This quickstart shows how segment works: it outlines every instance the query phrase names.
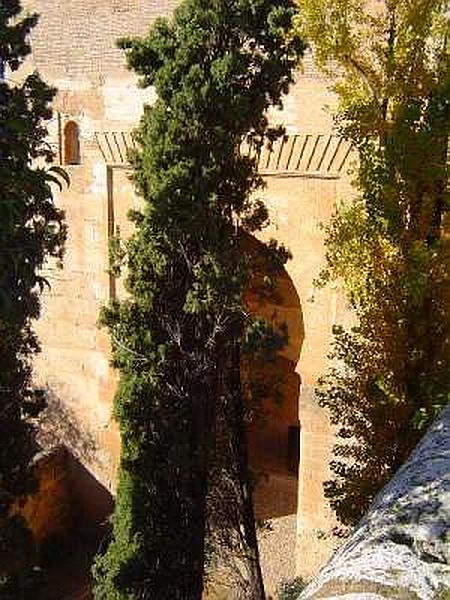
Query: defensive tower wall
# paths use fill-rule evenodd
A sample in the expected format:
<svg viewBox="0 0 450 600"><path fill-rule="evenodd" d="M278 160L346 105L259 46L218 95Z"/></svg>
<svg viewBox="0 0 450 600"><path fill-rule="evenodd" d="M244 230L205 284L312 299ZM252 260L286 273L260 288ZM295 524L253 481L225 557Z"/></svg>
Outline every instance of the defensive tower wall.
<svg viewBox="0 0 450 600"><path fill-rule="evenodd" d="M53 405L44 428L57 431L61 442L66 442L106 489L114 490L119 444L117 429L111 419L111 404L117 378L109 366L109 343L107 333L97 328L99 308L118 292L116 283L108 276L108 239L119 225L124 236L131 231L125 213L138 202L129 180L126 149L132 143L130 132L137 122L144 102L153 102L154 91L137 89L135 76L126 70L121 52L114 45L119 36L143 34L157 16L169 16L178 2L170 0L24 0L25 7L42 15L32 35L32 56L25 69L38 69L45 79L58 89L50 131L57 161L66 166L72 184L59 195L58 202L66 211L69 233L63 271L50 263L46 270L52 287L45 297L42 317L38 325L43 351L36 363L36 378L50 388ZM259 165L268 187L262 192L270 212L271 224L261 235L261 240L273 237L288 247L293 256L278 284L278 301L257 301L259 311L280 322L286 320L290 336L281 368L286 403L280 408L272 407L267 429L253 444L254 458L265 466L268 476L258 492L257 502L261 515L275 518L274 531L285 537L278 554L263 541L262 555L272 555L265 572L291 575L294 571L292 546L297 544L297 571L307 575L314 572L328 557L331 543L323 540L333 521L323 497L322 482L328 475L328 464L333 435L325 413L317 405L313 391L318 377L326 368L332 324L349 322L349 315L338 289L314 290L313 281L320 271L324 256L322 224L330 218L335 203L352 193L348 174L350 148L333 134L331 114L323 108L334 104L334 97L328 89L331 83L318 75L309 57L284 103L284 110L271 112L272 121L285 124L287 136L261 155ZM64 422L78 423L79 436L70 436ZM299 470L294 456L300 434ZM78 443L85 435L89 444Z"/></svg>

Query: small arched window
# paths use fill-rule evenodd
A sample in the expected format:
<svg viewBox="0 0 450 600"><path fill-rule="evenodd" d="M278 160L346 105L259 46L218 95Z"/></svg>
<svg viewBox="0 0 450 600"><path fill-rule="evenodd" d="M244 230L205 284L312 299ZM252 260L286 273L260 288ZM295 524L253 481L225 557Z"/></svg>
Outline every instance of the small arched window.
<svg viewBox="0 0 450 600"><path fill-rule="evenodd" d="M80 140L79 127L77 123L73 121L66 122L64 129L64 164L69 165L77 165L81 163L80 150Z"/></svg>

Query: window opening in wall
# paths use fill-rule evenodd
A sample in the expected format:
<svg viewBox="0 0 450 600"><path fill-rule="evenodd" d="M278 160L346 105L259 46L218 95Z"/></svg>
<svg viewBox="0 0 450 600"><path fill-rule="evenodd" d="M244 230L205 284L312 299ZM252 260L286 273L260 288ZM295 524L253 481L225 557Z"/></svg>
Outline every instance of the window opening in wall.
<svg viewBox="0 0 450 600"><path fill-rule="evenodd" d="M287 459L288 465L288 471L293 474L298 475L299 462L300 456L300 428L299 424L294 426L288 426L288 455Z"/></svg>
<svg viewBox="0 0 450 600"><path fill-rule="evenodd" d="M77 165L81 163L80 148L80 137L78 124L73 121L66 122L64 129L64 164L69 165Z"/></svg>

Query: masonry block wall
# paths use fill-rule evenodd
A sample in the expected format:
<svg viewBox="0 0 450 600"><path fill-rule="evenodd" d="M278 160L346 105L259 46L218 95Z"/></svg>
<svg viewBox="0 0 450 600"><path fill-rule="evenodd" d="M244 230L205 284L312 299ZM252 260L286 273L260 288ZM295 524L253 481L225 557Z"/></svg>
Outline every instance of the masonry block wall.
<svg viewBox="0 0 450 600"><path fill-rule="evenodd" d="M64 163L63 136L66 123L74 121L79 128L80 163L67 165L72 184L57 197L66 212L69 236L63 271L49 263L46 271L52 286L45 298L42 318L37 326L44 350L36 363L36 379L48 386L70 420L76 420L93 442L88 453L79 447L73 451L106 489L114 491L119 444L117 429L111 418L111 404L117 378L109 366L109 343L106 332L97 329L98 310L117 292L108 274L108 238L118 224L127 233L126 211L138 202L129 181L123 147L138 120L144 102L154 101L154 91L137 89L135 76L126 70L121 52L114 45L118 36L142 34L156 17L170 15L177 2L172 0L24 0L25 7L42 15L32 37L33 54L24 71L37 68L45 79L58 88L53 121L50 125L51 140L57 155ZM335 104L329 82L318 75L309 57L281 111L271 111L271 121L285 125L289 143L297 143L295 152L305 151L297 168L285 165L286 147L279 153L280 160L265 162L266 189L262 192L271 216L271 226L260 235L262 240L272 237L288 246L294 257L286 266L286 276L296 295L296 304L278 308L291 333L284 357L292 363L292 372L301 383L296 392L301 440L299 475L271 473L260 502L277 497L277 490L291 490L295 501L291 509L279 509L283 532L288 527L290 544L298 544L285 565L285 576L291 576L295 568L308 576L328 557L331 545L322 539L333 523L322 494L322 481L328 477L328 460L333 437L326 415L316 404L313 386L326 367L332 324L348 322L349 314L338 289L315 291L313 283L324 261L322 224L329 219L335 203L351 194L348 151L332 137L332 117L323 107ZM276 552L267 551L268 562L276 560ZM289 425L298 424L296 414L289 416ZM64 422L62 418L60 436L64 442ZM268 565L265 572L276 571ZM296 568L292 556L297 555Z"/></svg>

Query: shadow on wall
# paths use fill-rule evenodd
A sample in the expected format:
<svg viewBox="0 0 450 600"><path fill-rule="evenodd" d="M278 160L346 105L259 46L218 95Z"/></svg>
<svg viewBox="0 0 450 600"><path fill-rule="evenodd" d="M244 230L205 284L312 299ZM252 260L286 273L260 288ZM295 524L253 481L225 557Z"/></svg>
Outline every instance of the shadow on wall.
<svg viewBox="0 0 450 600"><path fill-rule="evenodd" d="M47 401L47 407L39 418L37 440L46 453L55 452L55 448L63 448L65 453L64 468L64 476L68 483L69 501L71 505L71 513L76 522L76 528L94 528L106 520L113 508L113 499L110 493L95 477L89 470L87 465L95 463L98 450L97 442L93 434L86 429L74 413L51 388L47 387L46 391Z"/></svg>
<svg viewBox="0 0 450 600"><path fill-rule="evenodd" d="M90 463L94 458L98 450L97 443L94 436L80 423L75 413L58 395L51 387L46 386L45 392L47 404L46 408L38 418L37 442L45 451L59 445L63 445L67 447L75 458L77 457L84 462Z"/></svg>
<svg viewBox="0 0 450 600"><path fill-rule="evenodd" d="M57 540L64 542L75 540L102 528L113 507L113 497L70 452L65 446L58 446L37 455L32 468L38 485L36 493L22 499L17 508L17 513L23 517L31 531L38 547Z"/></svg>
<svg viewBox="0 0 450 600"><path fill-rule="evenodd" d="M296 370L304 338L304 327L300 298L286 269L282 266L275 271L271 265L265 245L249 235L245 241L252 256L254 276L244 298L249 309L253 314L263 317L278 332L287 331L287 342L273 360L252 360L243 365L244 379L248 384L252 398L260 407L260 415L249 427L249 450L251 467L261 476L255 492L255 506L258 517L264 519L284 516L295 513L297 508L297 498L300 439L300 429L298 417L298 407L301 379Z"/></svg>
<svg viewBox="0 0 450 600"><path fill-rule="evenodd" d="M43 567L43 576L39 589L35 591L37 600L60 600L64 598L91 598L90 590L91 584L90 567L94 557L108 535L110 526L107 518L113 509L113 499L109 493L66 447L60 445L38 454L35 458L32 467L37 485L37 492L18 501L15 512L22 517L30 530Z"/></svg>
<svg viewBox="0 0 450 600"><path fill-rule="evenodd" d="M92 474L79 460L71 455L68 466L71 486L72 497L76 506L78 516L83 527L89 529L104 524L113 510L114 506L114 501L111 494Z"/></svg>

